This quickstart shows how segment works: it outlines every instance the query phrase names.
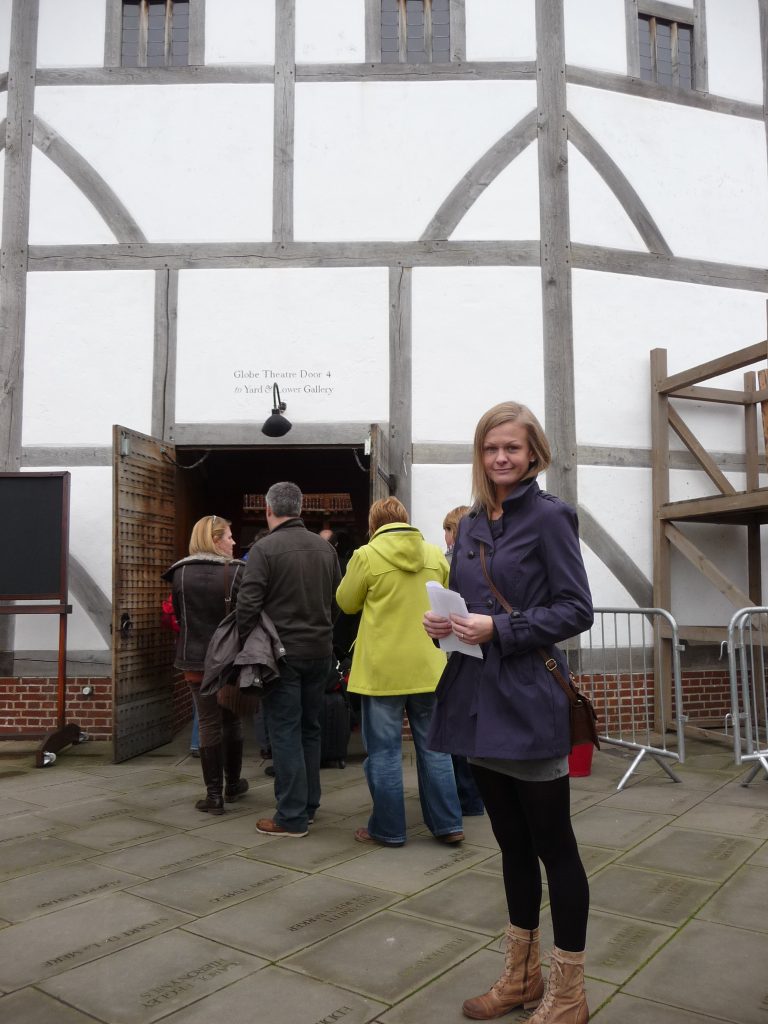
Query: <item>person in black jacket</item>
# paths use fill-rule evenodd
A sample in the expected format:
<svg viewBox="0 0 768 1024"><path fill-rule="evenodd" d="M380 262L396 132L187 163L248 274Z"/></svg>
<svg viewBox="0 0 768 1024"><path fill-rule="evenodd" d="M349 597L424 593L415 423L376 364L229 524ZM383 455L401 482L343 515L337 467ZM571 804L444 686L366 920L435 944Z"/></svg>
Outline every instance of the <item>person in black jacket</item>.
<svg viewBox="0 0 768 1024"><path fill-rule="evenodd" d="M327 541L307 530L301 518L302 494L298 486L288 481L272 485L266 495L266 516L270 534L251 548L237 602L237 626L243 641L250 633L264 610L272 621L286 650L279 682L264 695L263 704L272 749L277 807L273 817L257 820L257 831L271 836L299 838L305 836L320 802L320 717L325 686L332 664L334 596L341 577L337 553Z"/></svg>
<svg viewBox="0 0 768 1024"><path fill-rule="evenodd" d="M217 703L216 694L204 697L200 694L206 651L216 627L235 603L245 563L232 557L234 542L229 521L214 515L201 518L192 529L188 556L178 561L162 575L171 582L174 611L180 627L174 665L184 673L199 718L201 767L207 795L195 804L198 810L217 815L224 813L224 801L234 802L248 790L248 783L241 775L243 748L242 726L239 717Z"/></svg>

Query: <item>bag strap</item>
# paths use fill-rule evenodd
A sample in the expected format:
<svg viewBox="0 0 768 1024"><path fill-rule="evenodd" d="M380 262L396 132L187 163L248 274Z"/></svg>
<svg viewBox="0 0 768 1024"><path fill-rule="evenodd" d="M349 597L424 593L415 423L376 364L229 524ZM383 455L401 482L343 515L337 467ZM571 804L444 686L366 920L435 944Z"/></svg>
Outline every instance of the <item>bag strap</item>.
<svg viewBox="0 0 768 1024"><path fill-rule="evenodd" d="M549 655L543 648L536 648L537 652L544 662L545 666L567 695L571 704L576 706L579 702L579 698L572 681L566 682L561 673L554 658ZM480 541L480 562L483 573L491 591L501 605L511 615L515 610L495 585L488 571L486 563L485 546L484 542Z"/></svg>
<svg viewBox="0 0 768 1024"><path fill-rule="evenodd" d="M238 567L235 564L234 571L227 582L227 577L226 566L223 579L224 589L225 616L231 611L233 602L232 593L234 587L234 583L237 575L237 571Z"/></svg>

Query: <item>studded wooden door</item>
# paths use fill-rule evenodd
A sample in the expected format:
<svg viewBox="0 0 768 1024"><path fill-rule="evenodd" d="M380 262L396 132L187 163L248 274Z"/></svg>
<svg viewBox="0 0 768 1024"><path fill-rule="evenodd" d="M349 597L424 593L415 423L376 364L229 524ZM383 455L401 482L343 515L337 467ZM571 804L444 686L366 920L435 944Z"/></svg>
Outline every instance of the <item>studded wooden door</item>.
<svg viewBox="0 0 768 1024"><path fill-rule="evenodd" d="M391 496L392 491L388 457L389 453L389 447L388 426L384 424L372 424L370 432L370 499L371 505L374 501Z"/></svg>
<svg viewBox="0 0 768 1024"><path fill-rule="evenodd" d="M170 589L160 575L175 559L175 455L173 446L117 425L113 429L114 492L113 541L113 737L114 762L120 762L171 741L173 733L173 662L175 634L161 627L161 602Z"/></svg>

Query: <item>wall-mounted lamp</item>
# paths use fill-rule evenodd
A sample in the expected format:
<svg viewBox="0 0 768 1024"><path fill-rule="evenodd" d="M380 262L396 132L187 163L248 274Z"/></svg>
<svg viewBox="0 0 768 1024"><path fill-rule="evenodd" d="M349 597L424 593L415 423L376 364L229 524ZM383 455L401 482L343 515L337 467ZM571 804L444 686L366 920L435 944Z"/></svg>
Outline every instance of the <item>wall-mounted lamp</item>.
<svg viewBox="0 0 768 1024"><path fill-rule="evenodd" d="M288 433L292 426L291 422L282 414L287 408L286 403L281 401L278 386L276 382L273 386L273 406L272 413L267 419L262 427L262 433L270 437L280 437Z"/></svg>

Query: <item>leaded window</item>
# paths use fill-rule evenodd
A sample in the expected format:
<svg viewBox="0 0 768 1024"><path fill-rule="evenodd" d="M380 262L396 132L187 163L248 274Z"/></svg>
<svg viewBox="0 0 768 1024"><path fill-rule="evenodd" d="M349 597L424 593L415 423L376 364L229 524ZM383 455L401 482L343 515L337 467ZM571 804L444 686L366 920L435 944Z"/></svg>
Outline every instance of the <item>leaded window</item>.
<svg viewBox="0 0 768 1024"><path fill-rule="evenodd" d="M127 67L155 67L186 66L189 62L189 0L124 0L122 10L121 65Z"/></svg>
<svg viewBox="0 0 768 1024"><path fill-rule="evenodd" d="M448 63L450 59L450 0L381 0L381 59L383 63Z"/></svg>
<svg viewBox="0 0 768 1024"><path fill-rule="evenodd" d="M646 14L639 14L640 77L644 80L691 90L694 88L694 32L693 25L678 21L672 21Z"/></svg>

